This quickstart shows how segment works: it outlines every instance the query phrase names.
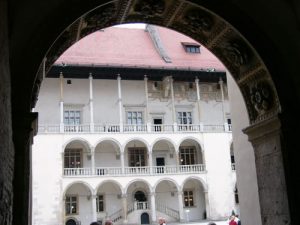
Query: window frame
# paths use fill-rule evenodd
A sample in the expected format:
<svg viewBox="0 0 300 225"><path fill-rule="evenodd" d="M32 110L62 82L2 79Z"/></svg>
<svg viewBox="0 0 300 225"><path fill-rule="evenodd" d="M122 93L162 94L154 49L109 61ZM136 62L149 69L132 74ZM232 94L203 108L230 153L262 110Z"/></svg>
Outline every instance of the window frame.
<svg viewBox="0 0 300 225"><path fill-rule="evenodd" d="M198 164L197 153L196 147L194 146L180 146L179 149L179 151L180 165L194 165ZM193 158L191 157L193 154ZM189 152L186 151L188 150Z"/></svg>
<svg viewBox="0 0 300 225"><path fill-rule="evenodd" d="M196 207L195 200L196 199L195 196L195 191L192 189L184 189L183 192L183 204L184 208L192 208ZM185 199L186 197L185 193L188 193L187 198L188 196L188 202L187 200L188 204L186 206L185 201L186 203ZM190 197L192 197L192 204L190 204ZM192 193L190 196L190 192Z"/></svg>
<svg viewBox="0 0 300 225"><path fill-rule="evenodd" d="M128 150L128 166L131 167L143 167L147 166L147 151L145 147L129 147ZM143 162L141 160L141 156L142 154L137 153L133 153L133 151L143 151L144 161L144 165ZM132 164L132 154L133 156L133 160L134 164ZM136 158L137 155L139 159L137 160L136 160L135 156ZM139 163L139 165L136 164Z"/></svg>
<svg viewBox="0 0 300 225"><path fill-rule="evenodd" d="M64 168L74 168L72 169L79 168L83 168L83 149L79 148L66 148L64 152ZM71 159L77 158L76 156L70 155L66 155L66 153L72 153L76 154L79 153L80 162L79 167L77 167L75 162L75 167L66 167L66 157L68 157L68 165L70 165L72 161ZM76 163L77 161L75 160ZM75 151L77 152L74 152Z"/></svg>
<svg viewBox="0 0 300 225"><path fill-rule="evenodd" d="M82 110L78 109L74 109L70 108L71 109L64 109L63 111L64 115L63 119L64 125L80 125L82 122ZM74 123L69 122L71 121L70 116L70 112L74 113L73 120ZM68 113L67 121L66 119L66 113ZM76 116L77 112L79 116Z"/></svg>
<svg viewBox="0 0 300 225"><path fill-rule="evenodd" d="M101 193L98 193L96 199L96 212L99 213L105 212L105 205L106 207L105 200L105 194ZM103 210L101 212L100 210L100 206L99 208L100 201L99 196L102 196L103 200L102 198L102 206Z"/></svg>
<svg viewBox="0 0 300 225"><path fill-rule="evenodd" d="M186 53L196 54L200 54L201 52L200 48L201 46L200 44L196 43L185 42L181 42L182 45Z"/></svg>
<svg viewBox="0 0 300 225"><path fill-rule="evenodd" d="M189 125L193 124L193 115L192 111L188 110L187 111L179 110L181 111L176 111L177 119L178 126L179 125ZM182 123L184 120L185 118L186 123ZM185 112L186 116L183 115ZM190 114L190 116L187 115ZM180 115L181 113L181 117Z"/></svg>
<svg viewBox="0 0 300 225"><path fill-rule="evenodd" d="M65 200L65 215L78 215L79 213L79 200L78 195L70 194L71 195L66 195ZM74 197L76 198L75 202L76 206L76 212L74 213L68 213L67 206L69 203L69 208L71 212L71 209L73 201L68 202L68 200L66 199L70 198L74 198Z"/></svg>
<svg viewBox="0 0 300 225"><path fill-rule="evenodd" d="M140 110L126 110L126 123L129 125L143 125L144 123L144 111ZM134 122L133 119L134 119L133 115L134 113L136 114L135 121L137 123L132 123ZM129 113L131 114L130 121L129 123ZM139 123L138 121L140 118L141 122ZM140 114L140 117L137 115Z"/></svg>

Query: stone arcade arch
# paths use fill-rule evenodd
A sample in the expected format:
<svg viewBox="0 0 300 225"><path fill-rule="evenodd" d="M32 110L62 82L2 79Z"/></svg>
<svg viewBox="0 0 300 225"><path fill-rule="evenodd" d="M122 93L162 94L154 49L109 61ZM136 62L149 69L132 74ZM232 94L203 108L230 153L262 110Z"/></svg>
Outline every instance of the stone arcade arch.
<svg viewBox="0 0 300 225"><path fill-rule="evenodd" d="M42 77L40 72L38 79L34 74L46 51L61 31L79 16L100 4L111 3L98 9L98 13L92 12L81 18L65 31L53 46L52 55L48 55L48 65L73 42L79 37L93 30L117 23L132 22L148 22L169 27L182 32L200 41L219 57L226 65L236 80L244 96L251 124L247 131L254 145L258 174L258 187L263 224L271 224L273 218L280 224L288 223L289 217L285 187L285 176L287 179L293 224L299 224L299 216L297 212L298 197L297 188L299 184L293 181L299 174L297 167L297 154L294 150L297 142L294 134L298 132L299 122L295 102L299 103L299 91L295 88L297 84L298 60L300 56L300 48L296 43L300 36L298 27L300 14L296 2L279 0L272 4L265 3L257 0L240 2L228 0L222 4L217 1L202 2L202 6L196 1L158 1L159 3L152 5L153 1L147 0L145 5L141 7L141 1L115 1L111 2L103 0L82 4L77 2L72 5L72 10L68 10L70 6L68 1L48 1L45 8L45 2L35 1L20 4L16 1L10 2L8 19L7 1L0 1L0 29L4 60L0 62L1 72L1 81L9 87L11 73L12 95L10 99L10 90L1 86L0 90L4 97L0 114L5 120L1 137L4 148L0 150L9 160L2 162L0 168L6 173L0 178L0 188L6 201L2 201L0 224L24 224L28 222L29 168L29 151L31 142L30 138L34 135L31 131L36 115L28 112L34 104ZM280 97L283 113L280 117L282 124L284 155L286 170L285 174L281 161L280 125L278 121L279 103L271 79L261 60L240 34L211 11L220 15L235 26L251 43L258 51L270 70ZM267 176L274 173L274 165L280 169L279 176ZM273 193L274 199L268 202L266 193ZM269 94L265 99L250 97L255 95L265 97L266 89ZM263 159L268 161L269 168L262 168ZM271 187L275 183L280 183L273 191ZM8 47L8 29L10 37L10 47ZM265 134L273 134L263 138L259 138ZM13 148L18 153L13 156ZM15 173L13 183L11 173ZM261 16L268 12L269 17ZM280 24L273 18L279 18ZM7 62L10 54L10 66ZM12 103L12 115L9 111ZM15 159L15 165L13 170L13 159ZM268 177L267 183L262 181ZM13 200L15 204L12 212ZM290 100L293 95L294 102ZM267 151L268 156L263 157ZM207 11L203 6L211 10ZM278 178L281 182L275 182Z"/></svg>

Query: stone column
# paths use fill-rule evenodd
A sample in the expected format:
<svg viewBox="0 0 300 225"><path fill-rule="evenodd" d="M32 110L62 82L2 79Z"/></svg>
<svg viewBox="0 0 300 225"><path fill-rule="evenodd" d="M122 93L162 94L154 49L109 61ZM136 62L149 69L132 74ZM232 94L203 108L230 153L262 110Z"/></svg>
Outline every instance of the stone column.
<svg viewBox="0 0 300 225"><path fill-rule="evenodd" d="M281 146L281 131L280 133L281 125L279 120L276 116L244 129L244 133L248 135L249 140L253 145L257 175L258 189L262 223L265 225L272 225L274 224L279 225L290 224L290 219L285 176L284 171L282 151Z"/></svg>
<svg viewBox="0 0 300 225"><path fill-rule="evenodd" d="M151 192L150 194L151 200L151 210L152 220L152 224L155 224L156 222L156 203L155 196L155 192Z"/></svg>
<svg viewBox="0 0 300 225"><path fill-rule="evenodd" d="M124 194L122 196L123 215L124 220L123 223L126 224L127 222L127 209L128 211L127 206L127 196L128 195Z"/></svg>
<svg viewBox="0 0 300 225"><path fill-rule="evenodd" d="M145 94L146 105L145 110L145 122L147 126L147 131L150 132L151 132L151 122L148 120L150 119L149 116L149 105L147 104L149 104L148 100L149 102L148 97L148 79L146 75L144 77Z"/></svg>
<svg viewBox="0 0 300 225"><path fill-rule="evenodd" d="M37 132L37 123L38 113L24 113L22 117L19 113L13 115L13 140L15 151L19 153L15 155L15 161L14 174L8 174L14 178L13 185L14 196L13 201L13 224L27 224L30 219L29 213L31 208L31 191L32 187L31 181L32 177L31 164L31 153L32 149L33 139ZM6 206L11 210L9 199L9 197L3 201ZM10 154L8 154L6 159L1 162L0 164L5 163L9 158ZM4 218L4 220L10 220L10 218ZM1 183L0 185L0 191L1 189ZM1 193L0 196L1 199Z"/></svg>
<svg viewBox="0 0 300 225"><path fill-rule="evenodd" d="M177 131L177 123L176 118L175 103L174 92L173 83L173 79L174 78L170 77L170 86L171 92L172 108L172 113L173 129L175 131Z"/></svg>
<svg viewBox="0 0 300 225"><path fill-rule="evenodd" d="M125 165L124 152L121 152L120 154L121 166L122 174L125 174Z"/></svg>
<svg viewBox="0 0 300 225"><path fill-rule="evenodd" d="M95 147L92 147L91 152L91 170L93 171L91 171L94 176L96 174L95 159Z"/></svg>
<svg viewBox="0 0 300 225"><path fill-rule="evenodd" d="M94 132L94 116L93 99L93 78L91 72L89 75L89 101L90 105L89 103L90 109L90 131L93 132Z"/></svg>
<svg viewBox="0 0 300 225"><path fill-rule="evenodd" d="M118 75L117 79L118 85L118 98L119 112L119 116L120 132L124 131L123 130L123 118L122 111L123 113L122 104L122 100L121 85L121 78L119 74Z"/></svg>
<svg viewBox="0 0 300 225"><path fill-rule="evenodd" d="M92 221L96 222L97 220L97 209L96 205L97 195L92 195L91 198L92 202L91 200L92 206Z"/></svg>
<svg viewBox="0 0 300 225"><path fill-rule="evenodd" d="M229 131L228 122L227 124L225 112L224 101L224 96L223 81L221 77L219 80L219 83L220 87L222 102L222 117L224 125L225 131Z"/></svg>
<svg viewBox="0 0 300 225"><path fill-rule="evenodd" d="M149 163L148 164L150 168L150 174L153 174L153 170L152 165L153 167L153 162L152 151L149 151L148 154Z"/></svg>
<svg viewBox="0 0 300 225"><path fill-rule="evenodd" d="M61 71L60 76L60 132L63 133L64 131L64 109L63 94L63 85L64 87L63 79L63 75Z"/></svg>
<svg viewBox="0 0 300 225"><path fill-rule="evenodd" d="M200 92L199 81L198 76L195 80L196 87L197 99L198 112L198 116L199 124L203 123L202 122L201 113L201 108L200 99L201 101L200 96Z"/></svg>
<svg viewBox="0 0 300 225"><path fill-rule="evenodd" d="M179 214L179 218L180 222L181 222L185 221L184 217L183 202L183 193L182 191L178 191L178 200Z"/></svg>

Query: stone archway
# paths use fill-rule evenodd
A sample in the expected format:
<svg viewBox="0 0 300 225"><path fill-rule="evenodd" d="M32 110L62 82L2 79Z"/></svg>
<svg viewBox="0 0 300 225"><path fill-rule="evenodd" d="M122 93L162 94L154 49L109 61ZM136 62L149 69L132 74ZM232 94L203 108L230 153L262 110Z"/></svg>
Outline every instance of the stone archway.
<svg viewBox="0 0 300 225"><path fill-rule="evenodd" d="M263 62L249 43L229 24L220 17L214 14L208 10L198 5L183 1L155 1L149 0L145 1L137 0L128 2L114 1L96 8L82 16L68 27L55 42L48 52L38 74L41 76L43 70L47 72L56 59L70 46L78 40L95 31L102 28L121 23L136 22L142 22L151 23L167 27L188 35L201 43L219 58L227 68L240 89L247 108L250 126L246 131L254 145L254 149L266 148L266 145L261 145L261 142L270 143L269 150L273 148L272 143L280 140L279 134L266 139L266 135L280 130L277 115L281 109L275 86L269 73ZM274 189L273 185L279 177L273 177L266 186L264 180L270 173L274 174L278 173L276 169L269 167L267 171L261 166L265 160L265 156L256 154L256 164L258 176L258 185L260 200L262 220L272 221L273 216L270 215L276 214L279 209L272 204L267 203L265 192L272 193L279 198L275 201L280 202L279 205L287 205L287 198L286 194L285 179L282 172L281 178L282 182ZM268 154L270 165L277 163L283 172L283 160L279 150L275 150ZM281 211L277 219L282 220L286 220L287 211ZM270 209L270 207L275 209L272 213L265 213L264 209ZM41 82L41 78L36 80L36 90ZM280 144L275 148L280 150Z"/></svg>
<svg viewBox="0 0 300 225"><path fill-rule="evenodd" d="M211 30L207 29L213 20L206 19L201 16L203 11L205 16L208 11L204 10L197 3L193 3L180 1L167 1L160 5L150 5L154 1L146 0L147 4L143 7L139 5L140 1L131 1L115 2L111 3L100 10L100 17L109 20L103 21L91 18L88 24L90 24L90 31L96 27L103 27L111 24L118 23L138 21L150 22L172 28L177 30L186 29L184 33L192 37L196 34L203 38L202 43L207 46L211 44L211 48L216 47L214 53L226 64L240 86L246 100L250 121L253 126L248 130L257 141L255 145L256 152L262 152L261 143L262 140L253 134L265 134L276 133L276 138L267 141L276 140L276 154L272 152L274 157L269 157L271 160L270 164L272 165L272 160L279 163L281 178L280 180L284 181L284 173L281 161L282 160L279 135L280 125L277 120L276 115L280 111L279 102L273 85L267 71L255 53L253 57L259 61L253 61L252 48L242 39L240 35L232 31L229 25L224 23L225 30L220 25L219 29ZM33 76L29 78L22 78L28 82L24 89L26 101L22 102L13 100L18 100L18 91L12 95L13 101L14 139L16 149L24 150L28 144L29 125L34 118L29 114L20 126L19 124L20 120L20 112L28 113L29 107L33 107L39 84L41 79L36 80L34 89L32 92L32 85L35 79ZM64 33L62 36L64 40L58 38L59 46L53 45L59 49L62 49L70 44L70 40L76 40L73 34L78 33L71 29L72 25L68 30L68 34ZM190 6L191 13L187 20L189 21L185 28L180 28L181 24L177 28L171 22L183 19ZM15 54L12 58L12 65L13 69L12 74L16 75L18 70L17 67L21 57ZM85 10L92 8L94 5L89 3L80 10L76 7L79 10L74 10L69 13L73 16ZM41 59L42 50L35 55L31 69L36 67L37 60ZM17 164L29 169L28 162L22 163L22 158L17 160ZM22 174L16 165L16 179L22 180ZM13 89L16 90L20 87L16 78L13 82ZM261 196L265 196L264 192L269 191L261 187L267 187L261 184L260 189ZM288 211L278 213L288 220ZM278 192L285 193L285 182L283 182L281 188ZM264 164L261 154L256 165ZM277 205L283 205L286 210L287 202L280 201ZM228 7L235 5L232 3L224 9L229 14ZM200 24L194 26L194 30L191 24L197 24L196 20L200 20ZM24 161L27 159L28 149L24 154ZM62 10L66 9L65 3L61 3ZM206 34L215 34L216 39ZM208 7L218 8L206 3ZM272 184L272 180L267 185L268 188ZM271 207L273 213L277 210L273 207ZM274 145L268 147L269 150L273 149ZM112 3L115 7L108 9ZM62 24L66 23L70 19L66 19ZM16 48L23 46L19 43ZM267 171L262 170L260 175ZM50 53L48 65L51 60ZM21 189L16 188L15 193ZM265 219L272 217L266 215ZM200 27L199 32L195 27ZM39 45L45 47L45 43ZM275 116L273 120L267 120ZM238 8L237 5L232 11ZM212 14L214 20L216 16ZM232 62L233 67L229 67ZM31 95L32 99L27 98ZM22 186L25 183L20 182ZM283 200L286 197L284 193ZM283 126L288 129L287 125ZM195 8L196 12L192 12ZM242 9L238 12L242 13ZM132 15L131 19L128 15ZM48 29L46 25L44 29ZM29 61L25 61L24 65ZM36 41L33 38L32 42ZM257 132L256 128L260 129ZM269 206L265 205L266 209ZM271 92L272 94L265 94ZM41 31L37 36L42 33ZM108 1L102 1L103 3ZM226 59L228 63L225 63ZM268 203L262 203L263 205Z"/></svg>

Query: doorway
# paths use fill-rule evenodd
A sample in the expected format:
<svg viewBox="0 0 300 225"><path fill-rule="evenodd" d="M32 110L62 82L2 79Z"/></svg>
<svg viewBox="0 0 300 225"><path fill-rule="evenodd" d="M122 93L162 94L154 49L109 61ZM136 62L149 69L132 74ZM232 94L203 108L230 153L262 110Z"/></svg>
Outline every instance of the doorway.
<svg viewBox="0 0 300 225"><path fill-rule="evenodd" d="M156 167L157 173L164 173L165 159L164 157L157 157L156 159L156 163L157 169Z"/></svg>
<svg viewBox="0 0 300 225"><path fill-rule="evenodd" d="M148 213L142 213L141 216L141 224L150 224L149 215Z"/></svg>
<svg viewBox="0 0 300 225"><path fill-rule="evenodd" d="M162 118L153 118L154 130L156 132L161 132L162 130Z"/></svg>

